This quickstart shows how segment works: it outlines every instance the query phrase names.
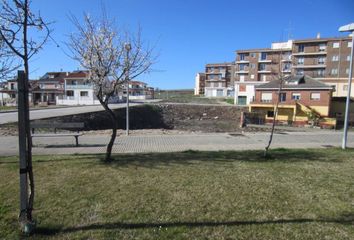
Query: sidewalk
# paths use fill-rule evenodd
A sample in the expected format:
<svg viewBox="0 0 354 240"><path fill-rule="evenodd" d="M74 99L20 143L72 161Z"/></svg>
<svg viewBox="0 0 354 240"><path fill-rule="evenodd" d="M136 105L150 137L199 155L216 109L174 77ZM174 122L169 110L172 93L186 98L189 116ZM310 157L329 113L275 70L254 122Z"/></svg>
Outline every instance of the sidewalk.
<svg viewBox="0 0 354 240"><path fill-rule="evenodd" d="M158 135L118 136L113 147L113 153L136 153L159 152L173 152L190 150L203 151L242 150L264 149L269 139L269 133L256 133L234 134L221 133L197 134L190 133L186 134ZM80 147L74 147L74 137L62 138L40 138L34 139L33 155L71 154L105 153L106 147L110 136L107 134L103 135L84 135L79 138ZM272 148L316 148L337 147L341 146L342 133L336 132L320 131L322 132L283 132L275 134L272 146ZM14 136L0 136L0 156L5 156L18 155L18 138ZM348 138L348 147L354 147L354 133L350 132Z"/></svg>

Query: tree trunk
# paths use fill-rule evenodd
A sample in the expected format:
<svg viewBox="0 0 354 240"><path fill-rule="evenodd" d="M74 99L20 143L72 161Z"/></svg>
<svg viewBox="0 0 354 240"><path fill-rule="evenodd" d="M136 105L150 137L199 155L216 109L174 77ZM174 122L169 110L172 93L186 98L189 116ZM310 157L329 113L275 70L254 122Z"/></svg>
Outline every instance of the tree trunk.
<svg viewBox="0 0 354 240"><path fill-rule="evenodd" d="M26 120L25 124L27 143L27 166L28 174L30 189L30 193L28 203L28 207L27 216L28 220L32 221L32 214L34 199L35 190L33 170L32 167L32 142L30 126L29 102L28 96L28 94L25 101ZM28 58L29 60L28 53L27 31L28 15L28 0L25 0L26 9L24 12L24 18L23 35L24 57L23 56L24 63L26 83L25 88L27 95L29 92L29 67Z"/></svg>
<svg viewBox="0 0 354 240"><path fill-rule="evenodd" d="M100 97L101 96L97 95L97 98L105 110L109 115L111 119L112 123L112 134L109 142L107 146L105 160L107 162L112 161L111 156L113 145L115 141L117 135L118 121L113 111L108 107L108 103L104 102Z"/></svg>
<svg viewBox="0 0 354 240"><path fill-rule="evenodd" d="M114 114L110 109L109 111L108 111L111 117L112 123L112 134L109 142L107 146L106 152L105 161L108 162L112 160L111 157L112 148L115 141L117 135L117 131L118 125L117 120Z"/></svg>

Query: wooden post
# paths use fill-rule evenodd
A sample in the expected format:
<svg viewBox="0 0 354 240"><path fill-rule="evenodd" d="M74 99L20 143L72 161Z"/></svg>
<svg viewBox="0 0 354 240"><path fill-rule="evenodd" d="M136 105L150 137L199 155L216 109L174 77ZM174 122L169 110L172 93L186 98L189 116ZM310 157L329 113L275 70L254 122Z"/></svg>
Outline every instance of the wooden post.
<svg viewBox="0 0 354 240"><path fill-rule="evenodd" d="M27 149L26 124L26 97L28 97L28 93L26 92L26 88L25 84L26 84L24 71L18 71L18 82L17 86L18 90L18 127L19 149L19 164L20 170L19 168L20 178L20 209L19 220L21 224L25 224L27 221L28 199L28 172L27 165L28 153Z"/></svg>

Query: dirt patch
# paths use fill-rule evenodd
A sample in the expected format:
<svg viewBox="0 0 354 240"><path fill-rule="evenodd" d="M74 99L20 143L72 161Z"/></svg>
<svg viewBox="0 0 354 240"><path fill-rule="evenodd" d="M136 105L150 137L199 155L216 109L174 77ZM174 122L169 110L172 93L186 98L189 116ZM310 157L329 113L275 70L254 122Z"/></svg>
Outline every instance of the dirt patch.
<svg viewBox="0 0 354 240"><path fill-rule="evenodd" d="M172 132L166 130L173 130L173 135L179 132L237 132L241 131L239 127L241 111L245 111L247 109L234 106L211 105L171 104L149 104L131 107L130 112L130 129L135 130L142 130L149 131L149 129L159 129L159 134L170 134ZM105 134L111 129L112 125L108 114L103 111L97 112L80 114L44 119L40 121L63 122L85 122L85 129L81 129L90 135L90 131L95 131L96 135L100 131ZM119 127L122 135L126 127L125 108L114 110L118 120ZM0 129L0 135L10 136L17 135L17 126L13 125L3 125Z"/></svg>

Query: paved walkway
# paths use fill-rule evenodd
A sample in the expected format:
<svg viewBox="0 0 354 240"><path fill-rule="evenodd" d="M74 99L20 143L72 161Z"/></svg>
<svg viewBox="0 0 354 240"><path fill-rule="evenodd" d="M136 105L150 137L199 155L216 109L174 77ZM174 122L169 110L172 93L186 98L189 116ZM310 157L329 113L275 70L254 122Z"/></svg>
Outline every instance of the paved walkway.
<svg viewBox="0 0 354 240"><path fill-rule="evenodd" d="M113 150L114 153L130 153L153 152L172 152L190 150L210 151L227 150L265 149L264 148L269 138L269 133L251 133L230 135L225 133L214 133L210 134L190 134L156 135L122 136L117 137ZM80 147L74 147L74 138L40 138L34 139L34 143L33 154L64 154L97 153L104 153L109 139L109 135L84 135L79 139ZM297 148L341 147L342 132L326 131L319 131L317 132L286 132L275 134L272 147ZM10 137L0 136L0 156L18 155L18 138L14 136ZM348 147L354 148L354 132L350 132L348 139Z"/></svg>

